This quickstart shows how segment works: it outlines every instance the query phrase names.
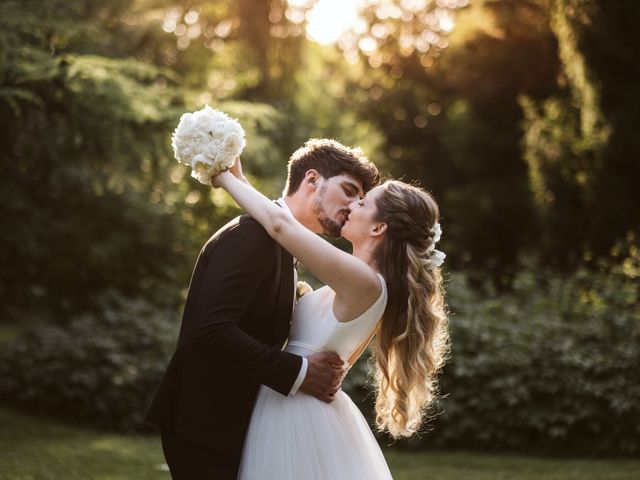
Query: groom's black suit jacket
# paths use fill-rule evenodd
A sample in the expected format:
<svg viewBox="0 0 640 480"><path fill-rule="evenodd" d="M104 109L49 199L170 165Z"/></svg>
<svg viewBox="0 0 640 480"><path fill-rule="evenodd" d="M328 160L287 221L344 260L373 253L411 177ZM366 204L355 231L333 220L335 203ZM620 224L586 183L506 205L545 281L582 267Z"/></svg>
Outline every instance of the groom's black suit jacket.
<svg viewBox="0 0 640 480"><path fill-rule="evenodd" d="M264 384L284 395L288 394L299 373L302 358L280 350L289 333L293 300L293 261L291 255L279 246L254 219L246 215L237 218L215 233L202 249L193 273L185 306L177 347L151 405L147 420L188 439L239 459L259 384Z"/></svg>

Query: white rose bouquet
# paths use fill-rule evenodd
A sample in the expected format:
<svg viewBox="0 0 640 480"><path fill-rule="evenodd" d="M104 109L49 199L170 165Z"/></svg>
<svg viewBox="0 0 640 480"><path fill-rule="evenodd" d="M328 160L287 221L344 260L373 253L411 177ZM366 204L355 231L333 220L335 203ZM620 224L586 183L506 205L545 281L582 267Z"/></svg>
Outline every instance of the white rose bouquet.
<svg viewBox="0 0 640 480"><path fill-rule="evenodd" d="M244 131L237 120L231 118L226 114L207 105L202 109L192 113L183 114L177 127L172 136L172 145L175 157L181 163L192 167L192 176L204 185L211 185L210 180L212 176L230 168L241 153L246 144Z"/></svg>

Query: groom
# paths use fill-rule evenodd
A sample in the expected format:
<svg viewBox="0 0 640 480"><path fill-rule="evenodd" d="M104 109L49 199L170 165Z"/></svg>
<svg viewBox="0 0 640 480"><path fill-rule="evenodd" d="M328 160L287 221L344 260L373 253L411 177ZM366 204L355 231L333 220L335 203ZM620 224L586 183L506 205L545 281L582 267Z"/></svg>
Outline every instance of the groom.
<svg viewBox="0 0 640 480"><path fill-rule="evenodd" d="M161 427L163 451L174 480L236 479L245 436L259 386L263 384L285 396L301 391L329 403L340 386L342 360L335 354L320 353L304 358L281 350L288 336L294 299L295 282L294 259L272 239L256 221L246 215L235 219L214 234L201 250L192 276L176 349L152 403L147 420ZM296 219L312 231L337 237L350 211L349 204L378 183L380 174L359 150L346 147L332 140L312 139L292 155L288 165L288 176L283 199L277 200L281 207L290 210Z"/></svg>

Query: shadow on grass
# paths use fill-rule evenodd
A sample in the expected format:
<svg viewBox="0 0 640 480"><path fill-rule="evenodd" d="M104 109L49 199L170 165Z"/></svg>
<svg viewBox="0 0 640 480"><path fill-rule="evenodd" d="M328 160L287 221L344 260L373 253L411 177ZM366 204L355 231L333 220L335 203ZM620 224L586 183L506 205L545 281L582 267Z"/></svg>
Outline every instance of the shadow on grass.
<svg viewBox="0 0 640 480"><path fill-rule="evenodd" d="M170 476L165 467L158 435L117 434L70 426L43 418L24 414L8 408L0 408L0 480L169 480ZM620 480L634 480L640 477L640 460L619 460L564 459L464 452L432 451L406 451L389 447L384 450L395 480Z"/></svg>
<svg viewBox="0 0 640 480"><path fill-rule="evenodd" d="M100 480L166 480L171 477L163 468L165 464L158 436L127 435L107 433L65 425L35 416L28 416L2 407L0 414L0 480L85 480L89 479Z"/></svg>

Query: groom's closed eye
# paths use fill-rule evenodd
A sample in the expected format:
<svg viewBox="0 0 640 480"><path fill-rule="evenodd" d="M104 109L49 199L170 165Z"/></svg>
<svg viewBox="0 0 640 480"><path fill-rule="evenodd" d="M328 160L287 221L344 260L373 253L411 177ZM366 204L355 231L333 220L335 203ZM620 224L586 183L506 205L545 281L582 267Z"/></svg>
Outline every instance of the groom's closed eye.
<svg viewBox="0 0 640 480"><path fill-rule="evenodd" d="M345 184L344 186L343 184L343 190L347 196L352 197L359 197L359 189L358 189L353 186L349 184Z"/></svg>

